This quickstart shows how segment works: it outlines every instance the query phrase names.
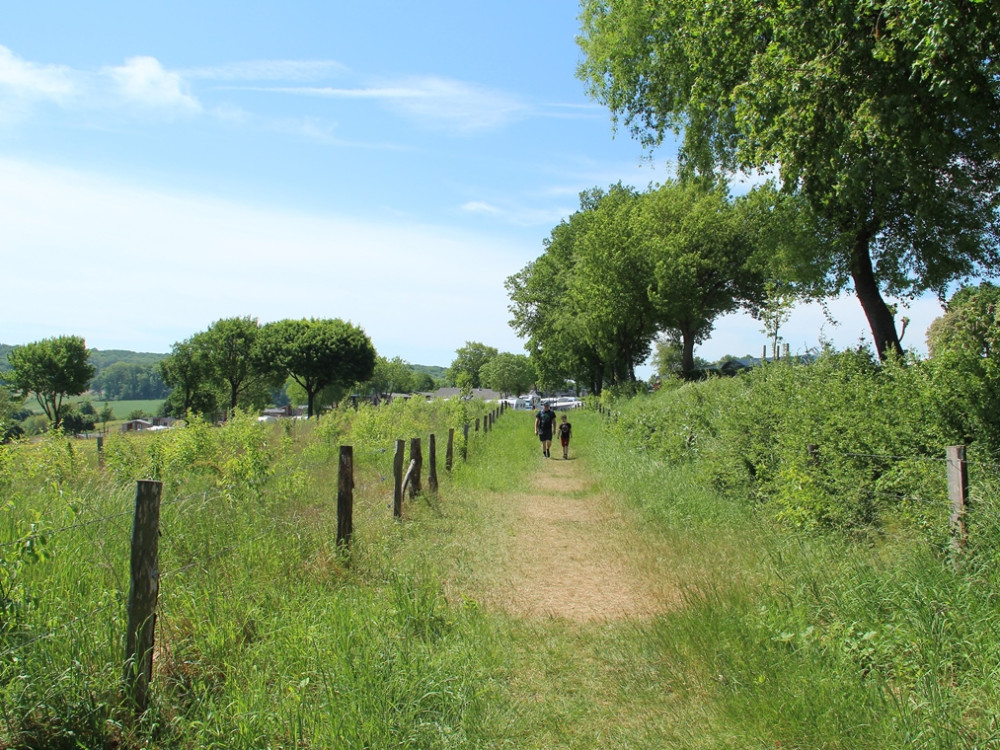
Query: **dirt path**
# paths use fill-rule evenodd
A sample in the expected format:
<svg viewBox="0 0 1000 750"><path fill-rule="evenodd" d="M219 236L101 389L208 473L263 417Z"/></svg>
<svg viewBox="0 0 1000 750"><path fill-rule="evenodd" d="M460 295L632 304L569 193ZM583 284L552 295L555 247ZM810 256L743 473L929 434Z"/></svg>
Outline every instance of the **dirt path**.
<svg viewBox="0 0 1000 750"><path fill-rule="evenodd" d="M515 522L510 559L510 576L498 603L512 613L533 618L553 617L579 622L597 622L648 617L663 609L666 601L657 581L634 548L635 528L612 505L587 474L584 461L540 458L540 464L524 493L507 496Z"/></svg>

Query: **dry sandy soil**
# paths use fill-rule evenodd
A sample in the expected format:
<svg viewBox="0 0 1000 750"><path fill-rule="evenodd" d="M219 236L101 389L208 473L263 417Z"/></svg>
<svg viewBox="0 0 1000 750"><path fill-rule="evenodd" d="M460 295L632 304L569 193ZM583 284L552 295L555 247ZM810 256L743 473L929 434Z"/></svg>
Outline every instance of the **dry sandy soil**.
<svg viewBox="0 0 1000 750"><path fill-rule="evenodd" d="M523 494L505 496L515 521L507 584L497 597L497 604L517 615L536 618L554 617L579 622L596 622L650 617L663 608L665 601L660 585L647 567L639 562L643 557L641 549L636 549L635 525L616 510L608 497L597 491L586 471L584 462L554 458L546 460L540 457L540 465Z"/></svg>

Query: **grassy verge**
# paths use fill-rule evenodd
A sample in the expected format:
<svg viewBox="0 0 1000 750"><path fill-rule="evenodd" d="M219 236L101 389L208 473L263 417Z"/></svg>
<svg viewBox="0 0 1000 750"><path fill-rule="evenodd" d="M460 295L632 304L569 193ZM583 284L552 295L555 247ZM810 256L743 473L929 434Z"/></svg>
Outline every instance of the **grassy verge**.
<svg viewBox="0 0 1000 750"><path fill-rule="evenodd" d="M791 747L797 748L986 747L998 743L997 722L1000 712L997 694L1000 618L992 604L996 580L996 501L984 495L978 508L980 536L959 567L922 535L895 533L851 537L780 530L755 514L750 503L717 496L694 461L657 461L647 452L631 452L623 445L608 445L601 461L606 482L661 530L684 585L684 605L646 626L633 642L634 663L652 662L662 694L674 703L673 716L664 722L677 746L698 748Z"/></svg>

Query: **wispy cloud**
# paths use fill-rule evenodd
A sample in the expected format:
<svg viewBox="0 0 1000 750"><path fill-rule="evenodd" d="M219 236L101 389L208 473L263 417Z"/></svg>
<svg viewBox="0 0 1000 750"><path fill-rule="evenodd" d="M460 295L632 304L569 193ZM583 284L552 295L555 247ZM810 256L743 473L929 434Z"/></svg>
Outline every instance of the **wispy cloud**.
<svg viewBox="0 0 1000 750"><path fill-rule="evenodd" d="M348 68L339 62L330 60L255 60L229 63L222 65L187 69L179 71L185 78L191 80L195 79L217 81L274 81L301 82L322 80L345 72Z"/></svg>
<svg viewBox="0 0 1000 750"><path fill-rule="evenodd" d="M151 109L187 114L200 112L202 108L197 99L189 93L187 84L180 74L166 70L156 58L145 56L128 58L123 66L109 67L104 69L105 74L113 81L119 95L127 101Z"/></svg>
<svg viewBox="0 0 1000 750"><path fill-rule="evenodd" d="M52 65L43 65L24 60L16 55L7 47L0 45L0 87L21 96L41 99L62 100L74 94L77 89L73 71L66 66Z"/></svg>
<svg viewBox="0 0 1000 750"><path fill-rule="evenodd" d="M84 335L92 347L163 351L222 317L253 314L263 322L289 317L343 317L363 326L381 353L420 362L430 348L441 351L428 364L447 363L460 342L477 339L510 351L521 348L502 316L494 314L507 304L501 280L511 272L510 260L520 249L490 233L468 233L429 224L383 220L368 222L347 216L283 211L236 203L202 195L159 191L75 171L38 166L0 156L0 245L25 257L44 256L54 268L70 268L80 257L102 257L102 264L83 264L77 273L54 275L49 290L56 300L73 300L72 308L32 303L37 291L30 263L13 264L5 278L5 294L0 303L0 329L4 343L19 343L63 333ZM408 329L399 328L399 309L437 309L444 301L464 314L451 316L416 340ZM106 292L106 268L116 268L116 284L123 289L150 289L151 278L157 281L131 325L128 299ZM291 250L305 274L274 272ZM122 340L130 325L135 326L133 340Z"/></svg>
<svg viewBox="0 0 1000 750"><path fill-rule="evenodd" d="M43 65L27 61L14 54L9 48L0 45L0 123L7 125L27 121L37 105L54 102L57 106L64 106L80 94L80 80L73 70L65 66Z"/></svg>
<svg viewBox="0 0 1000 750"><path fill-rule="evenodd" d="M377 101L407 118L428 127L463 133L499 128L516 119L526 116L532 109L529 105L513 95L457 80L433 76L422 76L384 82L371 86L343 87L256 87L255 90L337 99L367 99Z"/></svg>
<svg viewBox="0 0 1000 750"><path fill-rule="evenodd" d="M469 201L460 207L462 212L496 219L506 224L521 227L553 226L575 210L565 206L535 207L529 207L517 204L498 205L484 201Z"/></svg>

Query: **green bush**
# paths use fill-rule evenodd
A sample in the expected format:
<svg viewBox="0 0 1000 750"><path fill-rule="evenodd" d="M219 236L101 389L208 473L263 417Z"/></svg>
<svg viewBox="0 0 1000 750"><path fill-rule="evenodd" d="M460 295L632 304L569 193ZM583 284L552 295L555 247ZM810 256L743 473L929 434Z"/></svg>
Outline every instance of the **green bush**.
<svg viewBox="0 0 1000 750"><path fill-rule="evenodd" d="M616 428L624 439L669 461L698 461L699 470L718 490L766 508L782 521L802 528L853 528L883 525L888 518L908 518L921 526L940 528L946 493L944 457L947 445L966 444L973 459L988 459L1000 444L999 417L982 405L996 403L996 384L988 373L948 356L924 361L913 358L877 363L867 351L827 352L811 364L775 363L737 376L686 384L623 404Z"/></svg>

